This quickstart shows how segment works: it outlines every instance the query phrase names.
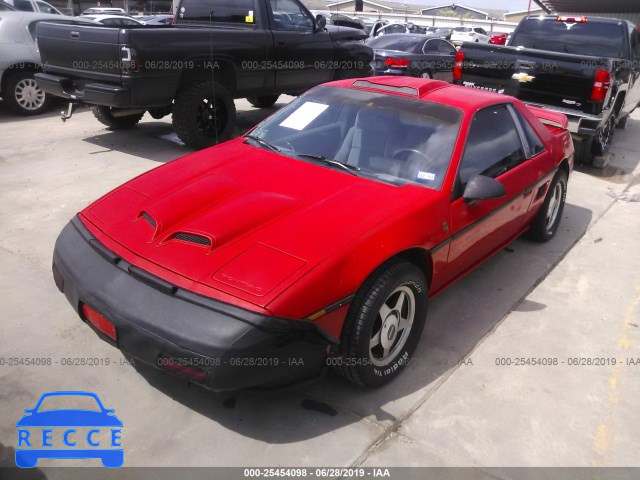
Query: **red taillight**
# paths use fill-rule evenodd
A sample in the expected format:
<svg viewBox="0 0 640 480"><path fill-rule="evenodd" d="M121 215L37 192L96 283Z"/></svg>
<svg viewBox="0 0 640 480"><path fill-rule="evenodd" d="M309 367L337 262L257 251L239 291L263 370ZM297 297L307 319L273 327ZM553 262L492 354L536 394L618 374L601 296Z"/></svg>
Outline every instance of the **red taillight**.
<svg viewBox="0 0 640 480"><path fill-rule="evenodd" d="M611 76L610 72L606 70L600 69L596 70L593 87L591 95L591 100L597 102L604 102L606 98L610 88L611 84Z"/></svg>
<svg viewBox="0 0 640 480"><path fill-rule="evenodd" d="M205 380L206 376L206 372L197 368L190 366L184 364L188 363L188 359L180 360L161 354L158 358L158 365L163 368L179 375L201 382Z"/></svg>
<svg viewBox="0 0 640 480"><path fill-rule="evenodd" d="M89 322L98 330L112 340L117 342L117 331L115 325L108 320L103 316L95 310L87 305L88 304L83 304L82 308L82 312L85 319Z"/></svg>
<svg viewBox="0 0 640 480"><path fill-rule="evenodd" d="M455 61L453 67L453 80L462 80L462 75L464 59L465 53L462 51L458 51L455 57Z"/></svg>
<svg viewBox="0 0 640 480"><path fill-rule="evenodd" d="M132 48L125 45L121 46L121 68L123 74L128 74L133 73L138 71L139 65L136 51Z"/></svg>
<svg viewBox="0 0 640 480"><path fill-rule="evenodd" d="M587 18L583 16L584 17L572 17L561 16L557 17L556 21L560 22L569 23L587 23Z"/></svg>
<svg viewBox="0 0 640 480"><path fill-rule="evenodd" d="M410 63L408 59L404 59L398 58L390 57L385 60L385 64L390 67L399 68L404 68L408 67Z"/></svg>

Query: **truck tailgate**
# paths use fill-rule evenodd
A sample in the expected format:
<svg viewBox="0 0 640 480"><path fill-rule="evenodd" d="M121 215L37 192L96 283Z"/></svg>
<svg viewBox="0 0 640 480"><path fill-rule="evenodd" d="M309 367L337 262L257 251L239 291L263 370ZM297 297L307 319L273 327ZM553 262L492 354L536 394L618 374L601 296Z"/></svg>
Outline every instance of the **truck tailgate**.
<svg viewBox="0 0 640 480"><path fill-rule="evenodd" d="M596 57L573 55L539 50L501 46L465 43L461 49L464 53L462 84L466 86L491 90L514 96L524 101L580 111L589 114L600 114L601 104L590 100L594 82L595 71L599 68L606 68L608 64L607 60Z"/></svg>
<svg viewBox="0 0 640 480"><path fill-rule="evenodd" d="M38 25L37 36L40 53L45 73L68 74L73 77L91 80L100 80L119 83L121 75L120 28L95 25L89 25L79 22L75 24L58 24L42 22Z"/></svg>

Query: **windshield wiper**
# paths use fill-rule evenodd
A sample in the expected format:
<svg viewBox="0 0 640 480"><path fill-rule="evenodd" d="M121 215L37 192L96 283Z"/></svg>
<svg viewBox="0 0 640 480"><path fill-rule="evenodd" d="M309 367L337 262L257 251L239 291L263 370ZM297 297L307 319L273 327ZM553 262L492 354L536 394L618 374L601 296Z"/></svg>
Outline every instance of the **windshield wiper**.
<svg viewBox="0 0 640 480"><path fill-rule="evenodd" d="M326 164L336 166L344 170L353 175L358 175L355 173L361 169L359 167L346 164L330 158L321 155L302 153L296 153L296 155L300 157L307 158L320 161Z"/></svg>
<svg viewBox="0 0 640 480"><path fill-rule="evenodd" d="M273 145L259 137L249 134L244 136L246 137L245 138L253 140L256 142L260 145L272 151L279 153L282 152L280 148L274 145Z"/></svg>

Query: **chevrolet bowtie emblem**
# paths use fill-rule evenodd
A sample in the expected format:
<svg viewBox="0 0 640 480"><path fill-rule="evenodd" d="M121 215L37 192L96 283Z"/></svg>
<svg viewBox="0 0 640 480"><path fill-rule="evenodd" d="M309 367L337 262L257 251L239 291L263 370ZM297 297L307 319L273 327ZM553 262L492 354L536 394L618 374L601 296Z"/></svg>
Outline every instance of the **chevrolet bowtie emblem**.
<svg viewBox="0 0 640 480"><path fill-rule="evenodd" d="M525 83L532 82L536 77L529 75L525 73L517 73L512 76L512 79L517 80L522 83Z"/></svg>

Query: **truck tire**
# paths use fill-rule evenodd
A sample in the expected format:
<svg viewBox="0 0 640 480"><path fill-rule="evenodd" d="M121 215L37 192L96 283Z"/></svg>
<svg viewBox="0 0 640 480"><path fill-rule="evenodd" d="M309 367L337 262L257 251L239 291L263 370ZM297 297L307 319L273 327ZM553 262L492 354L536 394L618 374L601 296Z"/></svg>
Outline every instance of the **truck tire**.
<svg viewBox="0 0 640 480"><path fill-rule="evenodd" d="M141 120L144 115L144 112L131 115L117 117L113 115L114 108L106 106L92 106L92 112L95 118L104 125L115 130L132 128Z"/></svg>
<svg viewBox="0 0 640 480"><path fill-rule="evenodd" d="M593 159L594 137L587 137L579 141L574 141L575 151L575 159L577 163L582 164L587 164L589 165L593 163Z"/></svg>
<svg viewBox="0 0 640 480"><path fill-rule="evenodd" d="M278 100L280 95L273 95L269 96L262 96L246 97L247 101L252 105L257 108L268 108L273 106Z"/></svg>
<svg viewBox="0 0 640 480"><path fill-rule="evenodd" d="M611 114L604 126L599 129L594 138L592 153L596 156L606 155L609 151L615 130L615 125L616 119L614 114Z"/></svg>
<svg viewBox="0 0 640 480"><path fill-rule="evenodd" d="M627 115L619 119L616 125L616 128L623 130L626 128L628 120L629 120L629 115Z"/></svg>
<svg viewBox="0 0 640 480"><path fill-rule="evenodd" d="M210 80L187 85L178 93L174 103L172 119L173 126L178 136L186 145L195 149L202 149L227 140L231 137L235 127L236 117L236 111L233 97L223 84Z"/></svg>
<svg viewBox="0 0 640 480"><path fill-rule="evenodd" d="M9 74L4 85L3 91L6 92L3 96L4 100L7 105L14 113L25 116L37 115L43 112L47 109L50 102L50 97L41 90L34 78L33 72L29 71L19 71L14 73Z"/></svg>

